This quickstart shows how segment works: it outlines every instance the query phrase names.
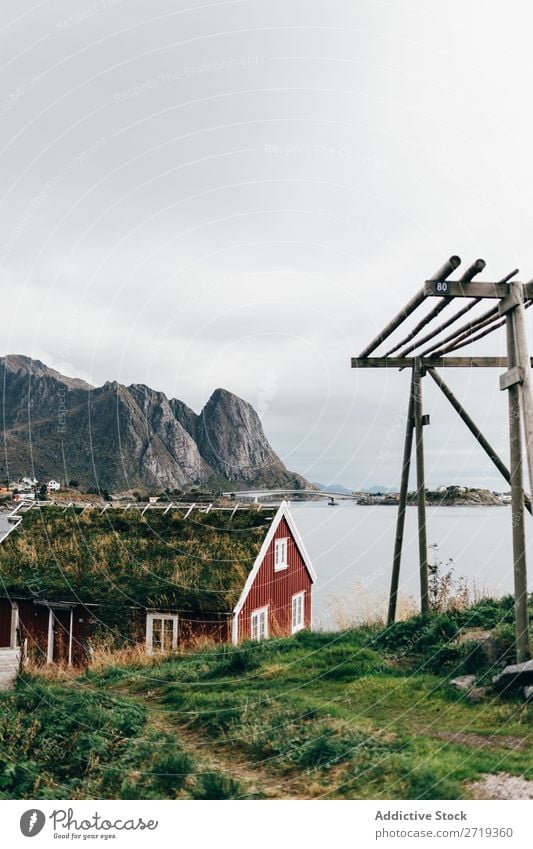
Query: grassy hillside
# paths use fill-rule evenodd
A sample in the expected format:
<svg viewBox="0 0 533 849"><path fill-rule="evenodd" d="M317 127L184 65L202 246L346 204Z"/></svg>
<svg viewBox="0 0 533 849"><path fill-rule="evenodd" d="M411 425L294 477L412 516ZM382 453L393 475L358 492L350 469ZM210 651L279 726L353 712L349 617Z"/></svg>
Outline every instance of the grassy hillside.
<svg viewBox="0 0 533 849"><path fill-rule="evenodd" d="M519 698L495 696L491 691L476 705L448 684L450 678L475 668L483 681L511 654L512 604L508 601L484 602L469 611L426 619L418 617L388 629L358 629L339 634L300 633L296 637L237 647L213 646L158 661L143 659L123 665L105 665L69 679L25 675L13 693L0 695L0 792L7 798L395 798L425 799L469 797L469 782L485 774L505 772L533 779L531 710ZM478 640L456 640L461 628L481 626L493 628L493 649L499 658L490 661Z"/></svg>

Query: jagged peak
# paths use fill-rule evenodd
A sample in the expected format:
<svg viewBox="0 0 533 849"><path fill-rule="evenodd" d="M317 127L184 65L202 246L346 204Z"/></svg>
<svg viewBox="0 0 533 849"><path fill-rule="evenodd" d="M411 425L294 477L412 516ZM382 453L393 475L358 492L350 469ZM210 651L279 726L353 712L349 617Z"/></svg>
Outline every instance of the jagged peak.
<svg viewBox="0 0 533 849"><path fill-rule="evenodd" d="M251 405L246 401L234 393L221 387L217 387L212 393L210 397L204 406L204 410L208 407L228 402L233 404L236 403L250 407Z"/></svg>
<svg viewBox="0 0 533 849"><path fill-rule="evenodd" d="M92 388L91 384L80 378L69 377L50 367L38 359L34 359L26 355L20 354L9 354L0 358L0 363L8 371L12 373L18 373L22 372L35 377L50 377L62 383L70 388L83 389L88 390Z"/></svg>

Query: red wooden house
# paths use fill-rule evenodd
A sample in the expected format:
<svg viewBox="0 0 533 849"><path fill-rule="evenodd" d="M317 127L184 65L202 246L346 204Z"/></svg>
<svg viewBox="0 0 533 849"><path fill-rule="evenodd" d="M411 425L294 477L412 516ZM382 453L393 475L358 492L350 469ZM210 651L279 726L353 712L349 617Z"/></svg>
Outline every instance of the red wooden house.
<svg viewBox="0 0 533 849"><path fill-rule="evenodd" d="M97 578L102 594L89 596L83 583L75 584L76 574L83 580L90 566L81 571L74 552L80 535L82 540L80 550L109 537L110 515L74 515L70 526L61 512L56 515L53 508L43 508L42 516L27 514L10 538L0 546L0 578L5 588L0 597L0 647L16 648L26 639L30 650L44 661L78 665L86 656L92 634L110 627L109 610L121 613L126 643L144 642L148 653L167 652L189 644L195 637L206 636L219 641L261 640L273 636L288 636L312 625L312 590L316 577L308 554L287 504L283 503L273 517L254 508L242 509L234 519L233 511L172 513L167 515L116 517L116 534L127 533L131 543L133 531L141 538L147 558L143 564L136 555L137 574L115 575L112 554L107 563L101 563L102 547L98 544ZM3 549L12 564L28 539L45 560L53 552L55 565L66 548L69 557L60 570L65 585L48 584L41 574L38 594L35 590L35 565L28 566L28 586L19 583L25 567L17 568L17 582L15 586L2 562ZM168 533L169 571L159 575L153 572L163 534ZM139 569L146 570L150 583L139 590ZM173 585L170 575L179 573L189 575L187 587L179 580ZM44 519L46 532L41 532Z"/></svg>
<svg viewBox="0 0 533 849"><path fill-rule="evenodd" d="M232 641L234 645L244 639L260 640L273 635L289 635L305 628L310 630L312 623L312 587L316 577L311 561L288 507L284 502L279 509L262 544L233 612Z"/></svg>

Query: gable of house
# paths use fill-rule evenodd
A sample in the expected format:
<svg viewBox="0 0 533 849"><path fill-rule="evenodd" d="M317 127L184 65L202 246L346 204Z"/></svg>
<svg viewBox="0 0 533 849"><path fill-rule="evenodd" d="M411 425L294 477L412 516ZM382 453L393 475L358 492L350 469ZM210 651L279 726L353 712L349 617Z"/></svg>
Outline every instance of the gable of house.
<svg viewBox="0 0 533 849"><path fill-rule="evenodd" d="M274 520L234 611L232 638L234 644L244 639L261 639L270 636L291 634L302 628L310 628L312 623L312 586L316 578L311 562L293 519L286 505L282 505Z"/></svg>

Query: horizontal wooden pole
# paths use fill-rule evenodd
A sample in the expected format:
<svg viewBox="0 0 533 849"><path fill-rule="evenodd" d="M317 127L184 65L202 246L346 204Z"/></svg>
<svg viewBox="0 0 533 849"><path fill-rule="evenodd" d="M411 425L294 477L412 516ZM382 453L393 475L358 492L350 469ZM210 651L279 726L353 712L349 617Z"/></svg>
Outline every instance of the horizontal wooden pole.
<svg viewBox="0 0 533 849"><path fill-rule="evenodd" d="M489 357L477 356L475 357L428 357L419 359L421 367L432 368L454 367L459 368L507 368L507 357ZM352 357L351 362L351 368L412 368L415 361L414 357Z"/></svg>
<svg viewBox="0 0 533 849"><path fill-rule="evenodd" d="M427 280L424 286L424 292L426 296L450 297L476 297L500 299L504 298L509 295L509 288L508 283L475 281L464 283L457 281L445 280L441 281ZM514 283L514 286L522 286L525 299L533 297L533 283L528 283L524 284Z"/></svg>
<svg viewBox="0 0 533 849"><path fill-rule="evenodd" d="M366 357L371 353L395 331L416 309L425 300L426 296L424 287L422 287L411 299L401 312L395 316L373 341L361 352L360 357ZM460 259L457 255L452 255L437 272L429 280L436 281L445 280L460 264Z"/></svg>

